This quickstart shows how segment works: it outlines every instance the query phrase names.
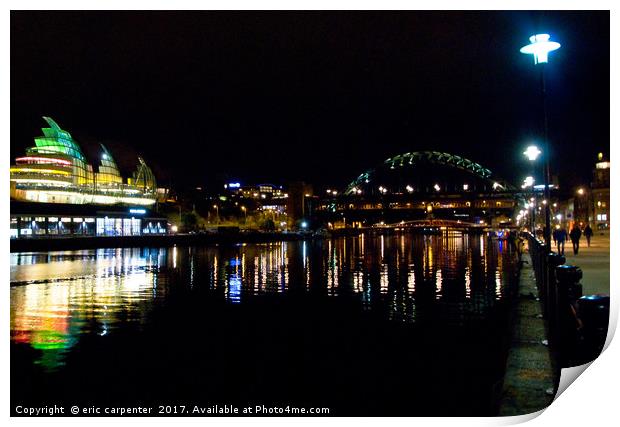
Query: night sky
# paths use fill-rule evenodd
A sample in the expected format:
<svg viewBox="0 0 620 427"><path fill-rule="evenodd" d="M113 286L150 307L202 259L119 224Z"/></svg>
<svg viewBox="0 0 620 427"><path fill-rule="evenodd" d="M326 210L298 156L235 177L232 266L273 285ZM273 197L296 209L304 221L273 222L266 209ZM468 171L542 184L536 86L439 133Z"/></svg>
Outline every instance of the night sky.
<svg viewBox="0 0 620 427"><path fill-rule="evenodd" d="M597 151L609 152L610 133L609 12L78 12L11 12L11 159L22 154L45 124L40 116L50 115L80 143L106 142L123 167L140 151L164 185L182 186L212 184L221 179L283 183L294 179L341 188L363 171L388 157L408 151L437 150L462 155L480 163L504 178L520 182L529 167L521 152L530 141L541 141L542 125L538 72L531 57L518 52L532 33L547 32L563 47L552 54L547 70L550 137L552 148L552 173L559 174L561 187L589 182Z"/></svg>

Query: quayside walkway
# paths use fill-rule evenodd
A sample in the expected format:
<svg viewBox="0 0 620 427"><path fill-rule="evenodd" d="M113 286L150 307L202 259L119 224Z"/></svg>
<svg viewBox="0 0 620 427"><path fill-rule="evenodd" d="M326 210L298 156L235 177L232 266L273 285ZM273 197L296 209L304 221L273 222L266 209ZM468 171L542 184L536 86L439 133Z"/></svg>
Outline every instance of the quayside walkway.
<svg viewBox="0 0 620 427"><path fill-rule="evenodd" d="M528 253L524 253L522 258L524 262L521 270L517 304L515 310L513 323L512 338L508 357L501 401L498 416L516 416L536 412L550 405L554 397L547 392L553 388L553 372L550 349L542 343L547 339L540 301L537 299L538 292L531 260Z"/></svg>
<svg viewBox="0 0 620 427"><path fill-rule="evenodd" d="M565 255L566 260L565 264L578 266L583 271L583 277L581 281L583 288L583 295L600 294L610 294L610 239L609 232L600 233L596 232L591 241L591 247L588 248L584 237L581 237L579 253L575 256L570 241L566 243L564 256Z"/></svg>

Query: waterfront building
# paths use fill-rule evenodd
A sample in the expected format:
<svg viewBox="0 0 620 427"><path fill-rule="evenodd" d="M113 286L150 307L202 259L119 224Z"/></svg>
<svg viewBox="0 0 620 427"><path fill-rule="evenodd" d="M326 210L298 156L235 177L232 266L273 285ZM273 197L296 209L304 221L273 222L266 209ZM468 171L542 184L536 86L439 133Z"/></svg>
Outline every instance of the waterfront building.
<svg viewBox="0 0 620 427"><path fill-rule="evenodd" d="M219 197L220 200L228 201L237 205L241 204L244 208L262 212L267 215L275 221L282 222L282 216L287 216L287 202L289 199L289 194L285 190L282 185L268 184L257 184L243 185L237 182L232 182L223 185L228 194Z"/></svg>
<svg viewBox="0 0 620 427"><path fill-rule="evenodd" d="M154 174L142 158L138 157L135 173L124 179L111 153L104 145L100 145L95 168L88 160L78 143L50 117L43 117L50 127L42 129L43 135L35 138L35 146L28 148L25 156L17 158L10 170L11 195L10 208L10 235L12 239L23 238L79 237L98 236L126 236L166 234L168 229L167 219L159 217L152 209L162 194L158 191Z"/></svg>
<svg viewBox="0 0 620 427"><path fill-rule="evenodd" d="M604 157L603 153L599 153L597 162L593 171L593 181L591 187L593 210L593 220L594 228L600 230L605 230L610 228L610 161Z"/></svg>
<svg viewBox="0 0 620 427"><path fill-rule="evenodd" d="M105 146L101 145L98 159L96 159L96 170L87 160L80 146L72 137L70 133L60 128L54 120L48 117L43 117L48 124L49 128L42 128L43 136L34 137L35 146L28 148L25 156L17 158L15 164L10 168L11 199L16 200L49 203L90 204L100 204L105 205L124 204L148 206L155 204L157 197L157 189L155 177L142 158L138 157L135 172L127 179L123 178L110 152Z"/></svg>
<svg viewBox="0 0 620 427"><path fill-rule="evenodd" d="M224 185L224 188L232 195L230 196L251 199L255 199L264 201L271 200L279 200L288 198L288 195L281 185L268 184L243 185L238 182L231 182Z"/></svg>
<svg viewBox="0 0 620 427"><path fill-rule="evenodd" d="M107 206L88 204L66 204L11 201L10 232L11 239L36 238L89 237L112 237L168 234L168 220L159 216L150 209L143 207L132 207L121 205Z"/></svg>

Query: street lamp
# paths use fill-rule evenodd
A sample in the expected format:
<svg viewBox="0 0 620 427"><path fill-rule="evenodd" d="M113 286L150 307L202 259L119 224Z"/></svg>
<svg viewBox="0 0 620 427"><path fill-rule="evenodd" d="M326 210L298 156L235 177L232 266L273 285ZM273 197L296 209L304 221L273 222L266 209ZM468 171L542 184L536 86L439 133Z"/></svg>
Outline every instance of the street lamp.
<svg viewBox="0 0 620 427"><path fill-rule="evenodd" d="M535 161L541 153L537 146L533 145L531 145L527 147L527 149L522 153L531 161Z"/></svg>
<svg viewBox="0 0 620 427"><path fill-rule="evenodd" d="M533 55L535 65L540 64L540 79L542 100L543 112L544 138L544 150L545 154L544 165L544 182L545 186L544 191L546 200L550 200L550 193L549 189L550 179L550 154L548 134L548 126L546 102L546 89L544 68L544 64L548 63L549 52L559 49L561 45L559 43L550 41L550 36L547 34L537 34L530 37L530 44L521 48L521 53ZM545 206L545 236L547 254L551 251L550 209L548 202Z"/></svg>
<svg viewBox="0 0 620 427"><path fill-rule="evenodd" d="M531 186L532 192L532 196L531 200L535 202L535 192L534 187L535 179L531 176L527 176L524 181L522 188L530 188ZM530 217L531 227L535 235L536 232L536 215L535 217L536 211L535 206L533 203L532 205L534 208ZM539 152L539 150L535 146L531 146L523 153L526 154L532 151L531 148L532 148ZM538 155L537 153L533 158L535 159Z"/></svg>
<svg viewBox="0 0 620 427"><path fill-rule="evenodd" d="M219 209L218 205L214 204L213 207L216 211L216 223L219 223Z"/></svg>
<svg viewBox="0 0 620 427"><path fill-rule="evenodd" d="M245 206L241 206L241 209L244 213L244 224L247 223L247 208Z"/></svg>
<svg viewBox="0 0 620 427"><path fill-rule="evenodd" d="M523 188L533 187L535 180L532 176L527 176L524 180Z"/></svg>
<svg viewBox="0 0 620 427"><path fill-rule="evenodd" d="M580 197L580 199L585 195L585 202L586 206L585 221L587 223L589 223L590 219L590 207L591 205L590 192L588 192L582 187L577 190L577 193ZM579 203L580 207L580 211L582 209L583 205L584 204L580 201Z"/></svg>
<svg viewBox="0 0 620 427"><path fill-rule="evenodd" d="M526 54L533 54L535 65L540 64L548 63L548 56L549 52L559 49L562 46L556 42L549 41L550 37L549 34L539 34L529 37L530 44L525 46L520 49L520 52Z"/></svg>

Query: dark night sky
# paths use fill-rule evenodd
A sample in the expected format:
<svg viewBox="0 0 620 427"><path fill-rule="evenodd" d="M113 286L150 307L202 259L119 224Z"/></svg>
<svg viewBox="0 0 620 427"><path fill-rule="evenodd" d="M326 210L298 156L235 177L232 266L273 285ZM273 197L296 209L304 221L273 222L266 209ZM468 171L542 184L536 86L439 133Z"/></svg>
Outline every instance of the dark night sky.
<svg viewBox="0 0 620 427"><path fill-rule="evenodd" d="M565 187L587 181L597 151L609 152L609 12L209 12L11 12L11 158L20 155L44 125L41 115L50 115L80 142L106 141L120 159L123 146L142 153L164 182L171 181L176 185L206 183L226 176L248 182L303 180L342 187L363 171L388 157L407 151L434 149L464 155L509 179L522 180L528 167L521 154L525 145L541 136L539 80L532 58L518 52L533 32L548 32L564 46L552 55L548 68L549 122L553 150L552 173L559 173Z"/></svg>

